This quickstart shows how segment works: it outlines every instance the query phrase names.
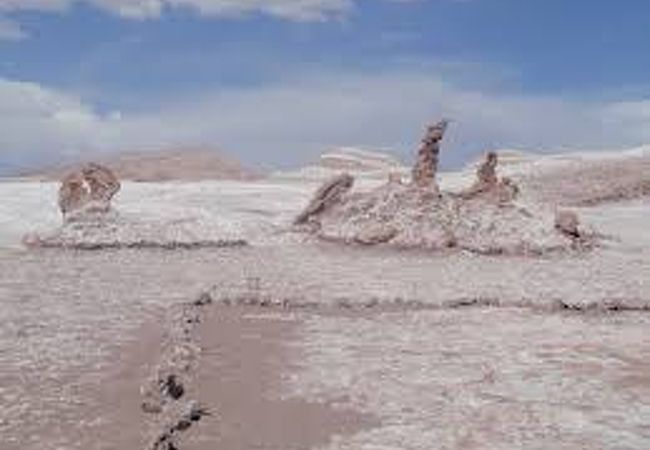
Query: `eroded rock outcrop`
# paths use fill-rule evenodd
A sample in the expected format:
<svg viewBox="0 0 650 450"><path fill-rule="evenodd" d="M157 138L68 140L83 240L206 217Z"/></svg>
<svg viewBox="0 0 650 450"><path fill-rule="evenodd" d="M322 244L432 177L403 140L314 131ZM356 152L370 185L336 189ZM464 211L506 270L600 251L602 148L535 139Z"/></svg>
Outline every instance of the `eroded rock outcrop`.
<svg viewBox="0 0 650 450"><path fill-rule="evenodd" d="M474 184L468 189L462 192L461 196L467 199L480 196L487 201L492 201L500 203L508 203L514 200L519 192L518 186L508 177L499 178L497 174L498 156L496 152L488 152L485 157L484 161L478 167Z"/></svg>
<svg viewBox="0 0 650 450"><path fill-rule="evenodd" d="M205 224L198 218L167 218L162 216L158 219L140 217L139 212L122 214L112 208L111 203L115 195L119 192L121 185L114 173L109 169L100 165L91 163L63 178L59 191L58 204L63 216L63 225L47 233L27 233L22 241L25 246L31 248L71 248L85 250L120 249L124 248L135 249L151 248L173 250L184 250L198 248L244 246L246 242L240 235Z"/></svg>
<svg viewBox="0 0 650 450"><path fill-rule="evenodd" d="M558 227L553 214L539 210L532 211L516 203L518 188L510 179L497 177L498 159L496 153L488 153L484 162L478 169L476 182L467 190L459 194L439 192L435 179L441 140L448 123L443 121L428 128L413 169L412 184L402 184L390 180L385 184L368 192L349 192L353 181L346 177L331 181L322 186L306 210L297 218L296 224L310 222L309 231L326 240L367 245L386 244L401 248L440 249L457 248L484 254L541 254L551 251L575 248L570 223ZM332 187L340 186L340 191Z"/></svg>
<svg viewBox="0 0 650 450"><path fill-rule="evenodd" d="M79 217L83 212L102 213L110 211L112 198L119 192L121 185L114 173L109 168L91 162L79 170L68 175L62 180L59 192L58 205L65 219L69 220Z"/></svg>
<svg viewBox="0 0 650 450"><path fill-rule="evenodd" d="M448 125L448 121L443 120L433 125L429 126L417 154L417 159L412 172L412 176L414 184L420 187L437 189L436 181L435 179L438 167L438 163L440 148L440 144Z"/></svg>
<svg viewBox="0 0 650 450"><path fill-rule="evenodd" d="M72 211L81 209L89 200L89 190L83 177L80 173L76 172L67 176L62 180L58 196L58 204L61 212L64 216Z"/></svg>
<svg viewBox="0 0 650 450"><path fill-rule="evenodd" d="M300 215L295 219L294 223L298 225L306 223L313 217L321 213L333 205L340 202L343 197L352 187L354 183L354 178L348 174L343 173L327 181L319 188L310 202Z"/></svg>
<svg viewBox="0 0 650 450"><path fill-rule="evenodd" d="M476 194L495 189L498 183L498 179L496 170L498 162L498 158L496 152L488 152L485 157L485 160L479 166L477 170L477 179L472 187L469 189L468 194Z"/></svg>

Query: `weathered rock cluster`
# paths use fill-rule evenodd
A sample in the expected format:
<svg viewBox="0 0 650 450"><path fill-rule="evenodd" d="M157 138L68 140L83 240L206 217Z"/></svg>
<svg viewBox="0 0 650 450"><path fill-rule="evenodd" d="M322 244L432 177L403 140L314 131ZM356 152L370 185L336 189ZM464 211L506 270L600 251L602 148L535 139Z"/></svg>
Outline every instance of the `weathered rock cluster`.
<svg viewBox="0 0 650 450"><path fill-rule="evenodd" d="M542 208L530 209L516 202L520 188L511 180L498 174L498 154L489 151L477 170L475 182L462 192L442 192L436 178L442 140L449 123L443 120L428 127L417 153L410 184L402 182L401 177L390 177L387 183L368 192L353 192L355 178L345 172L325 182L317 191L308 205L293 221L297 229L327 240L367 245L388 244L396 247L434 249L459 248L479 253L498 254L519 254L544 253L552 250L588 247L593 241L585 232L577 216L572 211L560 211L555 216ZM64 178L59 191L59 205L64 221L63 226L48 236L29 235L25 239L25 245L44 247L68 247L84 249L119 248L192 248L196 247L246 245L242 239L196 239L210 234L214 231L182 220L162 224L141 221L136 217L127 220L111 209L111 201L121 188L120 182L110 169L91 163Z"/></svg>
<svg viewBox="0 0 650 450"><path fill-rule="evenodd" d="M353 179L348 175L341 175L325 183L318 191L308 206L295 221L298 228L326 240L368 245L389 244L396 247L434 249L459 248L479 253L496 254L521 254L540 253L583 246L587 241L575 216L576 223L564 217L569 213L563 213L556 222L553 214L532 211L514 202L520 189L509 178L499 178L497 174L498 158L496 153L489 152L477 171L477 178L473 185L461 193L441 192L436 179L441 140L447 127L446 120L429 127L419 149L410 184L402 184L393 180L369 192L352 192Z"/></svg>
<svg viewBox="0 0 650 450"><path fill-rule="evenodd" d="M70 248L86 250L125 248L136 249L150 248L174 250L213 247L245 246L247 241L233 236L224 236L217 230L208 229L201 223L193 219L157 222L142 220L136 215L126 218L112 208L112 200L121 188L120 182L115 174L108 168L94 163L89 163L78 170L66 176L62 179L58 194L58 203L63 219L62 226L43 235L34 233L27 234L22 241L27 247L50 248Z"/></svg>

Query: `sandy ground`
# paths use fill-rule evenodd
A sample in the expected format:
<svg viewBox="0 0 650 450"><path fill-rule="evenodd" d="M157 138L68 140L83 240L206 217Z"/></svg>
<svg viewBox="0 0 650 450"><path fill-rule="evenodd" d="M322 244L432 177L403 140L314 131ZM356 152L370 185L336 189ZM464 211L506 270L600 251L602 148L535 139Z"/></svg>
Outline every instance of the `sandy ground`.
<svg viewBox="0 0 650 450"><path fill-rule="evenodd" d="M648 317L628 314L602 316L576 313L537 313L515 308L470 308L451 310L365 314L354 317L307 317L301 337L294 345L302 364L292 381L290 392L303 398L325 401L347 395L346 405L380 416L381 425L348 438L337 438L323 449L584 449L642 449L650 446L650 381L647 377L650 345L647 335Z"/></svg>
<svg viewBox="0 0 650 450"><path fill-rule="evenodd" d="M650 315L636 311L613 311L557 309L468 304L437 308L374 306L320 308L316 306L226 306L217 303L204 307L196 338L202 349L198 368L184 378L188 397L208 407L211 413L175 441L178 448L197 450L218 448L241 449L579 449L645 449L650 443L650 340L647 335ZM149 430L166 425L149 420Z"/></svg>
<svg viewBox="0 0 650 450"><path fill-rule="evenodd" d="M283 398L279 395L284 379L295 363L288 353L287 343L293 342L299 320L290 315L262 313L254 308L217 308L205 315L204 322L199 331L199 339L203 348L199 370L191 384L195 395L203 403L214 406L214 411L183 439L183 448L194 450L210 450L216 447L236 450L255 449L306 449L327 444L333 435L350 436L372 425L374 420L371 415L364 416L351 410L336 410L326 402L311 402L299 397Z"/></svg>
<svg viewBox="0 0 650 450"><path fill-rule="evenodd" d="M310 401L297 397L284 399L279 393L291 362L287 344L293 340L299 321L290 314L262 314L256 309L214 307L204 314L196 334L202 348L200 365L183 380L186 388L184 398L195 399L208 408L209 414L182 436L182 449L205 450L217 448L240 449L306 449L328 444L333 436L351 436L376 424L377 420L369 414L358 413L350 408L343 410L335 409L326 402ZM138 329L134 343L113 352L111 365L104 383L86 388L85 397L92 397L93 402L80 408L85 416L97 420L90 426L68 423L67 437L74 445L66 444L53 448L108 449L150 449L156 437L167 424L157 416L143 412L141 388L153 372L162 355L161 343L166 332L165 317L157 317ZM22 449L24 445L5 442L1 448L5 450ZM42 441L43 448L49 448L49 442Z"/></svg>

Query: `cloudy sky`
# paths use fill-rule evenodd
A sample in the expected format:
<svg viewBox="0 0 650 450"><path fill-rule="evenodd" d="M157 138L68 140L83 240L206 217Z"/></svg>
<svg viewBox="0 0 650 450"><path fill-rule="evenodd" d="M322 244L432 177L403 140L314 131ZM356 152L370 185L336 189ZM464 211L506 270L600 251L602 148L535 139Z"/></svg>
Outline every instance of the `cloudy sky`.
<svg viewBox="0 0 650 450"><path fill-rule="evenodd" d="M539 151L558 151L577 148L621 148L650 143L650 4L645 0L49 0L0 0L0 175L26 166L111 152L200 146L221 149L254 166L303 164L331 146L348 145L387 149L408 161L426 123L442 116L454 119L444 156L446 166L459 165L488 148L518 148Z"/></svg>

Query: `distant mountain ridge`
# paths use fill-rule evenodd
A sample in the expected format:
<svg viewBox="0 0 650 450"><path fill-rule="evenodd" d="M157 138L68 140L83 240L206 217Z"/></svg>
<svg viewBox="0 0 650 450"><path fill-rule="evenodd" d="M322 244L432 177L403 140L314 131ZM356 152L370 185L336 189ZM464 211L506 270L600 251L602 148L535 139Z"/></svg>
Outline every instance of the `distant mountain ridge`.
<svg viewBox="0 0 650 450"><path fill-rule="evenodd" d="M23 174L24 177L48 180L58 180L84 163L92 161L105 165L115 172L119 179L143 182L174 181L188 181L219 180L249 180L259 178L259 174L252 170L244 167L239 161L215 151L196 149L180 150L154 151L122 153L108 157L104 156L96 159L90 159L46 169L32 171Z"/></svg>

